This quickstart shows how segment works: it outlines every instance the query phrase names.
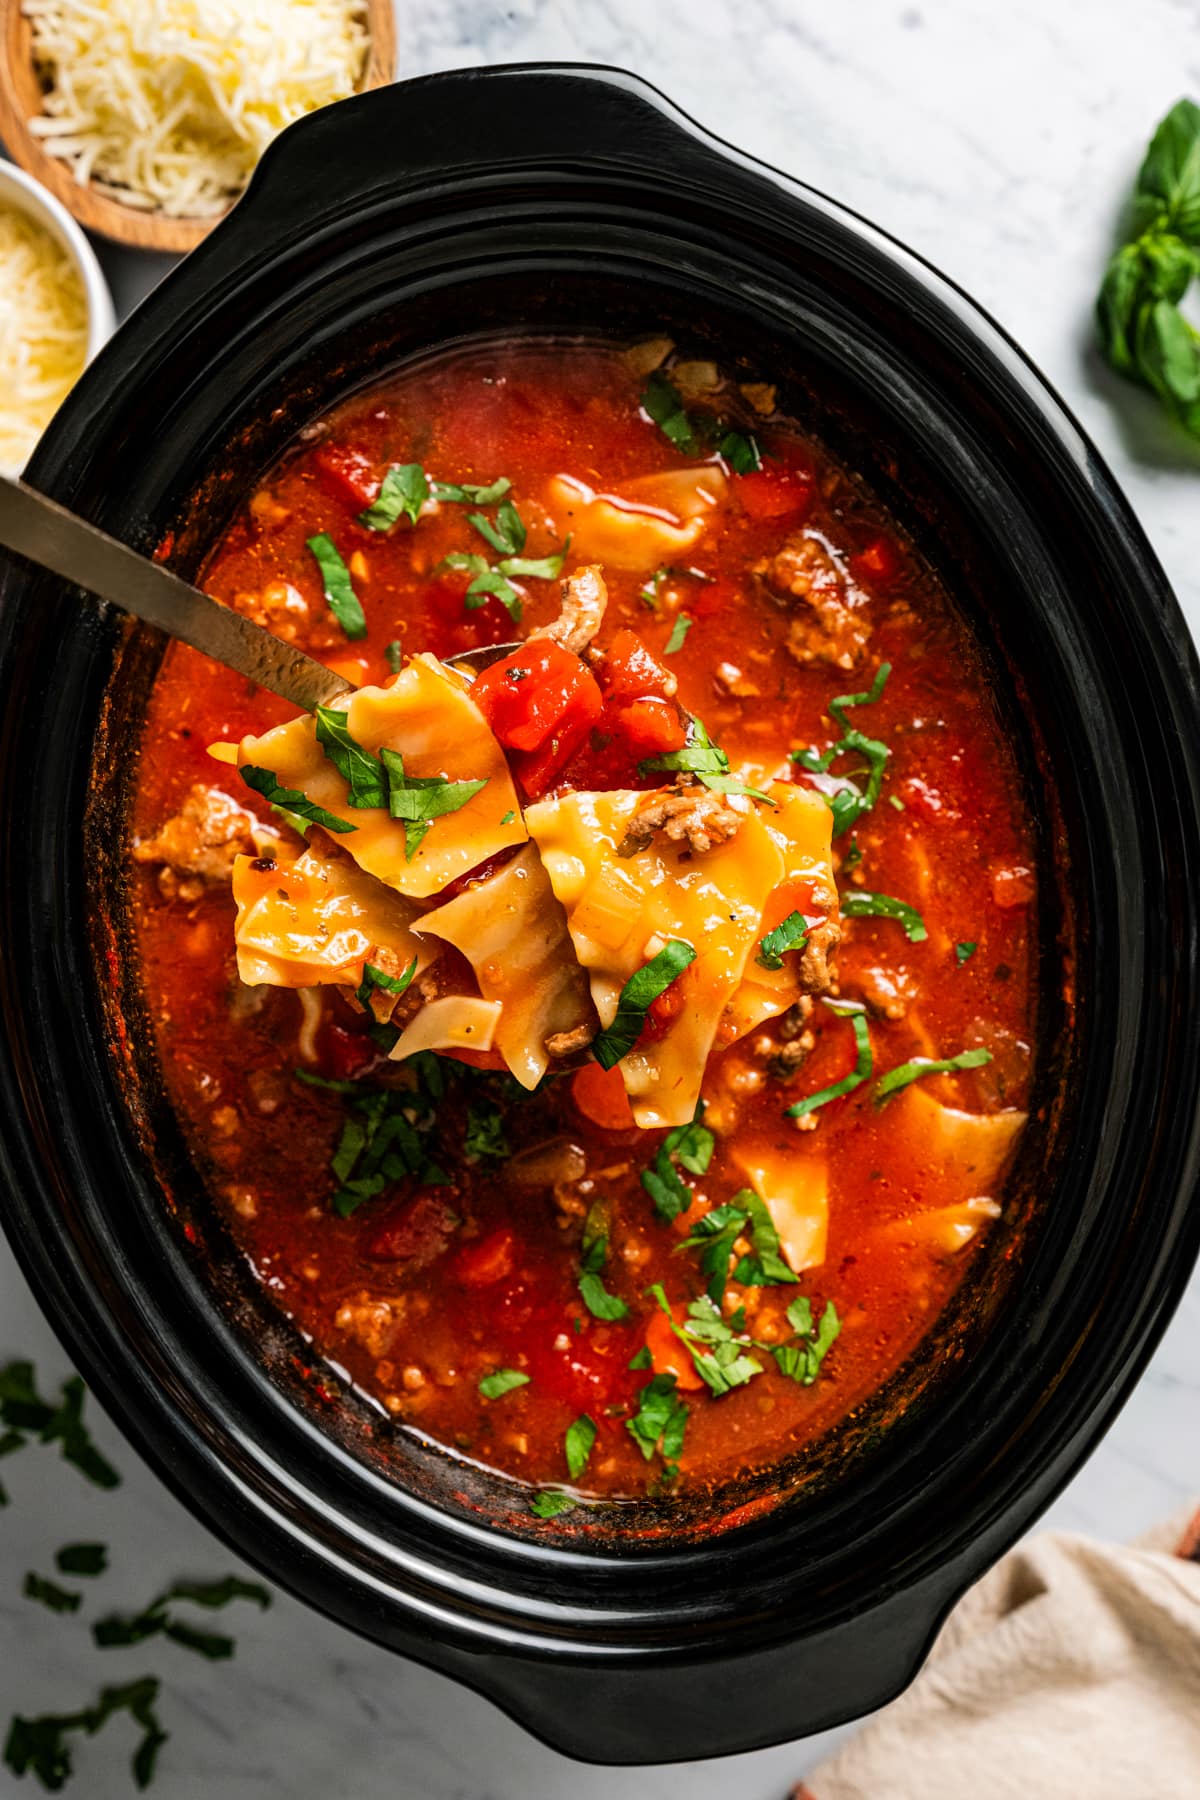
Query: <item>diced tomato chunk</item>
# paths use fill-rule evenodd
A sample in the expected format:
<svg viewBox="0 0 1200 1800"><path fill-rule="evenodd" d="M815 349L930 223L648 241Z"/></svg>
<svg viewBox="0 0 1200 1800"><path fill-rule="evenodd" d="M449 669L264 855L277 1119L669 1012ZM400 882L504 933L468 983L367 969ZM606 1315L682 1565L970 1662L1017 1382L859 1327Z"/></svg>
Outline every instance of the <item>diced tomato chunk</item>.
<svg viewBox="0 0 1200 1800"><path fill-rule="evenodd" d="M606 1130L615 1131L628 1131L636 1128L620 1068L616 1066L606 1070L597 1062L589 1062L579 1069L572 1081L572 1097L577 1108L588 1120Z"/></svg>
<svg viewBox="0 0 1200 1800"><path fill-rule="evenodd" d="M459 1220L447 1196L448 1191L424 1190L405 1200L376 1225L367 1241L363 1254L370 1260L403 1262L414 1268L425 1267L445 1251Z"/></svg>
<svg viewBox="0 0 1200 1800"><path fill-rule="evenodd" d="M786 518L797 519L806 514L811 506L813 495L812 478L807 470L767 464L760 469L735 479L734 495L751 519L758 521L776 520Z"/></svg>
<svg viewBox="0 0 1200 1800"><path fill-rule="evenodd" d="M596 677L606 699L617 702L630 701L652 695L666 700L674 692L675 681L672 675L647 647L634 631L627 628L618 632L596 671Z"/></svg>
<svg viewBox="0 0 1200 1800"><path fill-rule="evenodd" d="M885 535L873 540L849 558L849 569L855 579L867 586L886 587L896 580L903 570L904 564L900 551L894 539Z"/></svg>
<svg viewBox="0 0 1200 1800"><path fill-rule="evenodd" d="M640 1037L646 1041L656 1041L664 1035L685 1005L684 983L688 975L685 970L684 975L673 982L651 1002Z"/></svg>
<svg viewBox="0 0 1200 1800"><path fill-rule="evenodd" d="M537 751L556 739L572 738L576 743L600 714L603 702L594 676L581 660L551 639L539 639L525 644L476 678L471 695L484 714L501 744L513 750Z"/></svg>
<svg viewBox="0 0 1200 1800"><path fill-rule="evenodd" d="M593 1327L584 1335L575 1332L572 1313L565 1315L559 1310L538 1320L536 1333L528 1336L528 1369L537 1391L565 1403L576 1412L587 1412L602 1429L606 1425L605 1409L631 1396L637 1377L627 1371L627 1365L635 1338L619 1325L600 1329L607 1341L602 1349L592 1336Z"/></svg>
<svg viewBox="0 0 1200 1800"><path fill-rule="evenodd" d="M453 1263L453 1274L461 1284L470 1287L490 1286L511 1276L517 1262L517 1245L515 1235L509 1227L500 1227L477 1241L460 1247Z"/></svg>
<svg viewBox="0 0 1200 1800"><path fill-rule="evenodd" d="M646 1331L646 1345L649 1350L653 1369L656 1374L674 1374L678 1389L696 1392L704 1386L703 1378L696 1369L690 1353L674 1332L670 1322L664 1313L656 1308L649 1320Z"/></svg>
<svg viewBox="0 0 1200 1800"><path fill-rule="evenodd" d="M687 733L678 709L673 702L651 698L637 699L620 711L620 732L635 756L643 757L682 749L687 741Z"/></svg>
<svg viewBox="0 0 1200 1800"><path fill-rule="evenodd" d="M365 453L343 444L325 443L318 447L312 458L321 482L331 496L341 501L357 514L371 505L378 493L380 482L372 461Z"/></svg>

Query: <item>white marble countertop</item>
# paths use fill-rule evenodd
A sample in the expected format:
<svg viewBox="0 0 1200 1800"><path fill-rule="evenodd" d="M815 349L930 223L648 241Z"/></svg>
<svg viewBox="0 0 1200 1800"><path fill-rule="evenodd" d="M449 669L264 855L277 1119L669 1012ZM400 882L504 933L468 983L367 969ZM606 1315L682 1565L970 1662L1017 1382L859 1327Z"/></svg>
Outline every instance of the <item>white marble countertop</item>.
<svg viewBox="0 0 1200 1800"><path fill-rule="evenodd" d="M572 59L623 65L641 73L717 133L837 197L909 243L963 285L1022 343L1077 412L1124 484L1196 629L1200 624L1200 454L1161 422L1152 402L1106 373L1090 349L1090 309L1121 203L1154 123L1182 93L1200 97L1197 0L1090 0L854 0L509 0L508 5L433 0L399 15L403 75L483 62ZM112 1546L113 1573L102 1586L107 1605L129 1606L178 1575L211 1576L232 1567L230 1557L150 1475L91 1403L100 1439L126 1478L117 1491L101 1495L63 1469L52 1450L27 1451L2 1467L14 1503L0 1514L0 1717L84 1704L101 1684L153 1671L164 1677L159 1710L170 1733L154 1788L163 1800L302 1800L326 1792L366 1800L521 1800L665 1800L685 1786L691 1800L779 1800L829 1745L829 1736L716 1763L622 1772L579 1767L540 1745L476 1695L369 1646L280 1595L267 1615L245 1607L225 1616L239 1643L236 1663L210 1665L168 1643L98 1654L77 1619L60 1619L19 1597L25 1569L50 1571L53 1548L72 1538L102 1538ZM1049 1513L1056 1527L1130 1537L1200 1489L1200 1282L1198 1278L1117 1426ZM6 1250L0 1247L0 1358L30 1354L50 1385L68 1366ZM131 1737L123 1721L79 1748L76 1792L97 1800L128 1794ZM126 309L160 272L136 255L105 252L119 303ZM0 1795L41 1791L0 1769Z"/></svg>

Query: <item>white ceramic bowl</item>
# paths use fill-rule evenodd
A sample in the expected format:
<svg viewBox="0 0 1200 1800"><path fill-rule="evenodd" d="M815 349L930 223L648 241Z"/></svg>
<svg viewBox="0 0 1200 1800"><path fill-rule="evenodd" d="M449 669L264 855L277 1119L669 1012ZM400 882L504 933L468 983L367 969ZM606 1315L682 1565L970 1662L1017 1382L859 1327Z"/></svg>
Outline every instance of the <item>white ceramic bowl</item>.
<svg viewBox="0 0 1200 1800"><path fill-rule="evenodd" d="M0 205L11 205L41 224L65 251L78 271L85 294L88 323L86 361L90 361L115 330L116 319L112 297L100 265L85 234L63 205L35 179L10 162L0 159ZM4 473L17 474L20 470L6 469Z"/></svg>

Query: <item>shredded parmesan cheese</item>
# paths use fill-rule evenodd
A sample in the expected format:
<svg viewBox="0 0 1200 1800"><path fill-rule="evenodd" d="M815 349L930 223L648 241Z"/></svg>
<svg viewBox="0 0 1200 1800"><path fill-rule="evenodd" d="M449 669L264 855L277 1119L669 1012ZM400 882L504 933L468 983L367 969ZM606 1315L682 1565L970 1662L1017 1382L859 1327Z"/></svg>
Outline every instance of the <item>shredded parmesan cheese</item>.
<svg viewBox="0 0 1200 1800"><path fill-rule="evenodd" d="M70 163L76 178L126 205L175 217L210 217L224 212L245 186L271 139L297 118L354 92L363 76L369 43L362 0L134 0L23 0L22 10L32 25L34 57L46 88L43 113L29 123L48 151Z"/></svg>
<svg viewBox="0 0 1200 1800"><path fill-rule="evenodd" d="M86 298L80 276L69 256L42 225L14 207L0 206L0 471L19 474L43 430L80 373L86 357L88 327Z"/></svg>

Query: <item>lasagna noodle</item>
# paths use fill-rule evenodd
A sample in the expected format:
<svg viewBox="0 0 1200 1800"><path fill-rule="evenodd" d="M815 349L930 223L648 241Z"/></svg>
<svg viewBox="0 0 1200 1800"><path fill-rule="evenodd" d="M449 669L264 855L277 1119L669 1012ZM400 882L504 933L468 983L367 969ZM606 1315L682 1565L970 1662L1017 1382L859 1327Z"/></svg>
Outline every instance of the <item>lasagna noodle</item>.
<svg viewBox="0 0 1200 1800"><path fill-rule="evenodd" d="M294 863L262 868L260 859L238 856L233 867L233 896L237 904L235 936L239 977L247 984L299 988L323 985L359 986L366 961L394 976L404 972L416 957L418 972L434 961L438 949L415 935L411 927L421 910L379 883L342 856L325 856L310 848Z"/></svg>
<svg viewBox="0 0 1200 1800"><path fill-rule="evenodd" d="M469 684L432 655L415 656L388 687L361 687L336 708L345 712L350 736L373 755L384 747L403 754L406 775L418 777L444 776L452 781L485 780L486 785L457 810L434 819L410 862L406 855L404 824L382 808L356 809L349 805L348 785L316 740L316 719L306 714L259 737L245 737L238 748L238 765L268 768L283 787L294 789L355 829L339 836L339 845L368 873L408 898L427 898L501 851L528 840L516 793L502 750L469 693Z"/></svg>
<svg viewBox="0 0 1200 1800"><path fill-rule="evenodd" d="M567 930L566 916L534 847L528 844L499 870L424 916L419 929L453 944L471 962L483 998L503 1005L492 1039L516 1079L529 1090L535 1087L549 1065L545 1042L551 1034L570 1031L594 1018L585 980Z"/></svg>
<svg viewBox="0 0 1200 1800"><path fill-rule="evenodd" d="M747 816L733 839L699 856L665 839L627 857L617 855L630 819L646 795L628 790L571 793L529 807L526 818L556 896L564 906L577 957L588 973L593 1000L603 1025L613 1022L623 984L671 938L684 940L696 950L696 959L678 980L682 1003L661 1036L637 1044L619 1063L637 1125L647 1128L674 1126L691 1120L721 1015L740 979L759 928L764 902L783 874L783 854L756 812Z"/></svg>
<svg viewBox="0 0 1200 1800"><path fill-rule="evenodd" d="M823 1156L798 1147L794 1137L782 1141L754 1139L734 1145L733 1160L767 1208L780 1239L781 1251L796 1275L825 1261L829 1204L827 1167Z"/></svg>

